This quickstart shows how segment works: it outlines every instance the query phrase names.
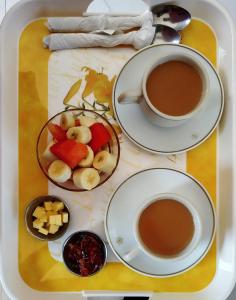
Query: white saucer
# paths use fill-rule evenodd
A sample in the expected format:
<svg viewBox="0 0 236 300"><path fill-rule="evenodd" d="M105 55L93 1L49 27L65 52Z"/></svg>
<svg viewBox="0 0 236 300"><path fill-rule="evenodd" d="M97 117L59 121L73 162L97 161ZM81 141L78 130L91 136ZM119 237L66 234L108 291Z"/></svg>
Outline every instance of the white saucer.
<svg viewBox="0 0 236 300"><path fill-rule="evenodd" d="M207 253L212 243L215 231L215 215L213 206L210 197L207 192L196 179L184 173L171 169L157 168L142 171L135 174L130 177L119 186L113 195L107 209L105 223L105 227L107 238L112 249L117 256L122 262L135 271L144 275L154 277L165 277L177 275L191 268L201 261ZM138 245L133 232L136 213L138 208L144 205L159 193L176 193L187 199L197 210L202 223L202 238L194 250L187 256L182 257L180 260L158 260L147 255L140 249L135 257L129 261L124 260L125 255L139 246Z"/></svg>
<svg viewBox="0 0 236 300"><path fill-rule="evenodd" d="M224 101L222 84L219 77L211 63L207 59L194 49L182 45L166 44L148 46L141 50L131 57L123 67L118 76L113 91L113 106L117 120L123 131L128 137L131 140L139 146L146 150L161 154L172 154L187 151L197 146L209 137L216 127L222 115ZM207 108L199 113L194 117L183 124L172 128L160 127L151 123L145 116L139 104L120 104L117 99L121 93L130 90L138 90L141 85L143 74L145 67L155 62L159 57L179 54L194 58L204 65L208 75L210 84Z"/></svg>

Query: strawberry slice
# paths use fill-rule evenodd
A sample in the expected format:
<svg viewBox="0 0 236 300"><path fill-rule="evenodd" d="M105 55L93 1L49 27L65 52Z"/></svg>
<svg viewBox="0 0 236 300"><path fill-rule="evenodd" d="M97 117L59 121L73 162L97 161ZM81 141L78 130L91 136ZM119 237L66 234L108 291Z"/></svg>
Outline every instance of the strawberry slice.
<svg viewBox="0 0 236 300"><path fill-rule="evenodd" d="M49 123L48 126L47 126L54 139L58 141L59 142L65 140L67 138L66 135L66 131L62 129L59 125L51 123Z"/></svg>
<svg viewBox="0 0 236 300"><path fill-rule="evenodd" d="M84 144L79 143L74 140L68 140L62 141L55 144L50 147L50 151L60 159L63 161L72 168L76 167L82 159L83 159L87 156L88 152L87 146Z"/></svg>
<svg viewBox="0 0 236 300"><path fill-rule="evenodd" d="M110 141L111 137L109 132L106 128L102 123L94 123L91 127L90 125L90 130L92 134L92 139L89 144L89 145L96 154L100 148L105 145Z"/></svg>

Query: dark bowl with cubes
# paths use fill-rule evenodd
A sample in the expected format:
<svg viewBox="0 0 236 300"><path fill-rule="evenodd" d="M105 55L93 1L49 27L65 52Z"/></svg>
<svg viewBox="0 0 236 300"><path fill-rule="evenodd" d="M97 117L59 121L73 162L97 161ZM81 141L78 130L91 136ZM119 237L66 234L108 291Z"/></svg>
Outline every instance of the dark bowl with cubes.
<svg viewBox="0 0 236 300"><path fill-rule="evenodd" d="M66 190L78 192L88 191L100 186L108 180L116 170L120 156L120 146L118 136L113 126L106 118L94 111L85 109L68 109L57 114L47 121L41 130L38 137L36 151L39 165L45 176L53 183L57 186Z"/></svg>
<svg viewBox="0 0 236 300"><path fill-rule="evenodd" d="M27 206L25 212L25 221L26 227L28 232L38 239L43 240L50 241L58 239L66 233L70 220L70 214L69 209L66 203L61 198L54 196L46 195L44 196L40 196L31 201Z"/></svg>

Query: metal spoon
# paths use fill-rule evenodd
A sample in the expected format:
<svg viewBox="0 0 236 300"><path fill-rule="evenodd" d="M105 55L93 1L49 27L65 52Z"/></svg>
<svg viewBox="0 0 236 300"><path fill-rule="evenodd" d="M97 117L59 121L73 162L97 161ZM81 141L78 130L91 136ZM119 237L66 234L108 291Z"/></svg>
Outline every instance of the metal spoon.
<svg viewBox="0 0 236 300"><path fill-rule="evenodd" d="M155 33L152 41L151 44L159 44L164 42L165 43L170 43L179 44L181 40L181 35L174 29L170 27L163 25L159 25L159 23L156 27Z"/></svg>
<svg viewBox="0 0 236 300"><path fill-rule="evenodd" d="M174 5L166 5L162 4L160 5L156 5L150 8L153 14L154 21L152 25L156 27L155 35L151 44L156 43L161 43L165 42L179 44L181 40L181 35L176 31L183 30L191 21L191 14L186 10L181 7Z"/></svg>
<svg viewBox="0 0 236 300"><path fill-rule="evenodd" d="M153 14L154 21L153 24L154 26L159 25L164 25L172 28L176 30L177 31L183 30L191 21L191 15L188 11L181 7L174 5L168 5L162 4L160 5L156 5L152 7L151 6L151 11Z"/></svg>

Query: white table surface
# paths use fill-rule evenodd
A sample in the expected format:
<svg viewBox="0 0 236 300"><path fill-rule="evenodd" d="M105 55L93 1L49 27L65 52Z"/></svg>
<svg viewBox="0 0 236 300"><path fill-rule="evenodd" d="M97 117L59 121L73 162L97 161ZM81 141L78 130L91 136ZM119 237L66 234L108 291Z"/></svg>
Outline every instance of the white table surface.
<svg viewBox="0 0 236 300"><path fill-rule="evenodd" d="M236 27L236 0L216 0L219 2L230 12L232 16ZM10 8L17 2L20 0L0 0L0 24L6 12ZM6 294L5 293L0 284L0 300L10 300ZM236 300L236 286L235 289L227 300ZM119 297L117 298L106 298L106 300L119 299L121 298ZM95 298L90 298L90 300L95 300ZM25 300L34 300L32 299L22 299ZM208 300L212 300L214 299L210 299ZM37 0L39 1L41 0Z"/></svg>

